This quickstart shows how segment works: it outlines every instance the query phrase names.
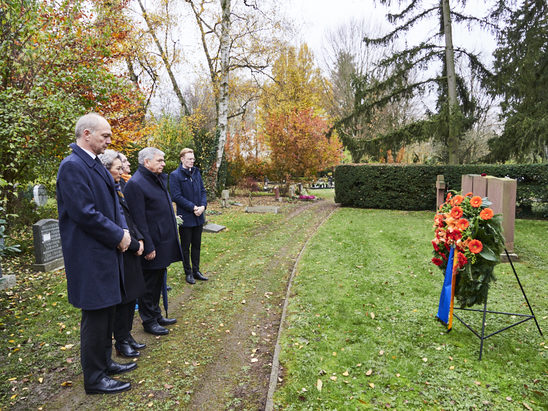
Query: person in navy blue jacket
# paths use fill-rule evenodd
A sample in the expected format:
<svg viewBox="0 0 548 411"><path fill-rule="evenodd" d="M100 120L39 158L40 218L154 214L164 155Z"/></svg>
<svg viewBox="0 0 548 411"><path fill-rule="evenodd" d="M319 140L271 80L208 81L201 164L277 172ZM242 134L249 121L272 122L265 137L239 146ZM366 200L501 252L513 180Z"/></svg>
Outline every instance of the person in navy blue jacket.
<svg viewBox="0 0 548 411"><path fill-rule="evenodd" d="M67 281L68 301L82 311L80 340L81 344L81 362L84 378L85 393L116 393L130 389L130 383L113 379L108 376L135 369L136 363L122 364L111 361L113 324L116 305L121 302L124 292L124 278L122 254L129 246L131 241L126 222L120 208L113 179L97 157L110 145L112 132L109 123L97 113L90 113L80 118L76 125L76 144L71 144L72 153L61 162L58 172L56 190L59 219L59 227Z"/></svg>
<svg viewBox="0 0 548 411"><path fill-rule="evenodd" d="M200 257L201 237L205 221L204 214L207 204L207 199L205 190L200 172L198 168L194 167L195 158L193 150L189 148L184 148L180 153L181 165L174 171L170 175L169 185L172 198L177 206L177 215L181 216L183 223L179 228L179 231L183 256L183 262L187 283L194 284L196 280L206 281L208 279L199 271Z"/></svg>
<svg viewBox="0 0 548 411"><path fill-rule="evenodd" d="M155 335L165 335L170 331L163 326L176 323L176 319L163 317L159 304L160 296L167 267L174 262L183 260L177 232L177 225L171 199L167 187L167 175L162 172L165 165L164 153L155 147L147 147L139 152L138 158L139 166L137 171L125 185L123 193L132 217L144 239L144 249L142 262L143 274L145 282L145 294L139 298L139 311L145 331Z"/></svg>

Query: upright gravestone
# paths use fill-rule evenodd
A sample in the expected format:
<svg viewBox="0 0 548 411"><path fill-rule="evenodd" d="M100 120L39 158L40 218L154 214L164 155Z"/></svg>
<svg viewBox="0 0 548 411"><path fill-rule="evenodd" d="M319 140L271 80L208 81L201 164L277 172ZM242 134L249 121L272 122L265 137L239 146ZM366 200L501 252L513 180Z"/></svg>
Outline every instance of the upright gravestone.
<svg viewBox="0 0 548 411"><path fill-rule="evenodd" d="M517 185L517 181L509 178L499 178L491 176L471 175L462 175L461 184L463 194L470 192L481 197L487 197L492 204L490 207L496 214L502 214L503 219L502 226L505 239L505 246L512 260L517 260L518 256L514 252L515 209ZM501 256L502 261L506 261L507 257L505 253Z"/></svg>
<svg viewBox="0 0 548 411"><path fill-rule="evenodd" d="M44 185L38 184L40 185L35 185L33 188L33 199L36 204L40 207L44 206L47 202L48 198L46 189Z"/></svg>
<svg viewBox="0 0 548 411"><path fill-rule="evenodd" d="M221 206L224 208L229 206L229 190L222 190L221 195Z"/></svg>
<svg viewBox="0 0 548 411"><path fill-rule="evenodd" d="M62 252L58 221L53 219L42 219L33 225L34 250L36 262L33 265L33 269L37 271L50 271L64 267L63 253Z"/></svg>
<svg viewBox="0 0 548 411"><path fill-rule="evenodd" d="M444 203L445 201L445 190L446 186L443 175L437 175L436 186L436 209L439 209L440 205Z"/></svg>

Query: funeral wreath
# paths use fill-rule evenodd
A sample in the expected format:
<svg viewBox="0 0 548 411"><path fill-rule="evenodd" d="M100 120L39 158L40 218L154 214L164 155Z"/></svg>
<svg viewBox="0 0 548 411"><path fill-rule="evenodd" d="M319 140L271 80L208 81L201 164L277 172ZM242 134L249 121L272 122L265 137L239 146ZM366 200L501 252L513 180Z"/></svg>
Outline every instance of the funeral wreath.
<svg viewBox="0 0 548 411"><path fill-rule="evenodd" d="M457 271L455 296L461 307L468 307L486 302L489 284L496 279L493 273L495 267L500 261L500 255L504 248L504 238L502 234L501 215L494 215L488 199L475 196L471 193L462 195L451 192L447 194L446 202L441 205L434 218L435 238L431 241L434 248L432 262L445 272L451 247L455 247L454 257L457 261Z"/></svg>

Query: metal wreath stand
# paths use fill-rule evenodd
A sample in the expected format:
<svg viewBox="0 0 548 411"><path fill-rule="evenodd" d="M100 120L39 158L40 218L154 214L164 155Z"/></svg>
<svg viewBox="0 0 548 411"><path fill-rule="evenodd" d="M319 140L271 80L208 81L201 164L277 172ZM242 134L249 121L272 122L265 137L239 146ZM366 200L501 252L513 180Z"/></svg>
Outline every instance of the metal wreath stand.
<svg viewBox="0 0 548 411"><path fill-rule="evenodd" d="M452 314L474 334L480 339L480 345L479 360L482 360L482 355L484 340L490 337L508 329L532 319L534 319L537 328L541 336L543 336L541 329L535 316L516 271L508 252L505 247L506 255L511 266L524 298L529 308L531 315L514 313L491 311L487 310L487 295L486 297L483 310L477 309L461 308L455 307L454 310L483 312L481 335L455 313ZM485 335L485 322L487 313L494 314L522 317L522 319L508 326L498 330L488 335Z"/></svg>

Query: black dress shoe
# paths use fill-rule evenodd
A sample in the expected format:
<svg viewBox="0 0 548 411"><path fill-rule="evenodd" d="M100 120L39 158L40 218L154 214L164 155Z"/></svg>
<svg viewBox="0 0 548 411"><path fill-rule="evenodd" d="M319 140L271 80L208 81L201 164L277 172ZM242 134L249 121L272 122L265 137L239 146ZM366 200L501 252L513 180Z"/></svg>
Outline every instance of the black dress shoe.
<svg viewBox="0 0 548 411"><path fill-rule="evenodd" d="M167 318L161 317L161 318L157 320L158 324L162 326L172 325L176 323L178 321L174 318Z"/></svg>
<svg viewBox="0 0 548 411"><path fill-rule="evenodd" d="M193 274L194 279L202 281L207 281L208 279L208 278L204 276L201 272L198 271Z"/></svg>
<svg viewBox="0 0 548 411"><path fill-rule="evenodd" d="M98 383L90 385L86 385L85 390L87 394L112 394L121 392L129 390L131 388L131 384L128 382L124 382L120 381L107 377L103 377Z"/></svg>
<svg viewBox="0 0 548 411"><path fill-rule="evenodd" d="M116 341L115 345L115 349L118 355L121 356L131 358L140 356L140 355L139 351L135 350L130 343L128 339L120 341Z"/></svg>
<svg viewBox="0 0 548 411"><path fill-rule="evenodd" d="M156 335L165 335L169 333L169 330L161 326L157 323L153 323L149 325L144 325L144 331L151 334Z"/></svg>
<svg viewBox="0 0 548 411"><path fill-rule="evenodd" d="M146 348L146 344L136 342L131 334L130 334L127 339L128 342L133 349L138 350Z"/></svg>
<svg viewBox="0 0 548 411"><path fill-rule="evenodd" d="M196 282L193 275L192 274L188 274L187 276L186 274L186 282L190 284L195 284Z"/></svg>
<svg viewBox="0 0 548 411"><path fill-rule="evenodd" d="M109 365L107 370L107 374L110 375L120 374L123 373L128 372L136 368L137 368L137 363L131 362L133 363L122 364L112 361Z"/></svg>

